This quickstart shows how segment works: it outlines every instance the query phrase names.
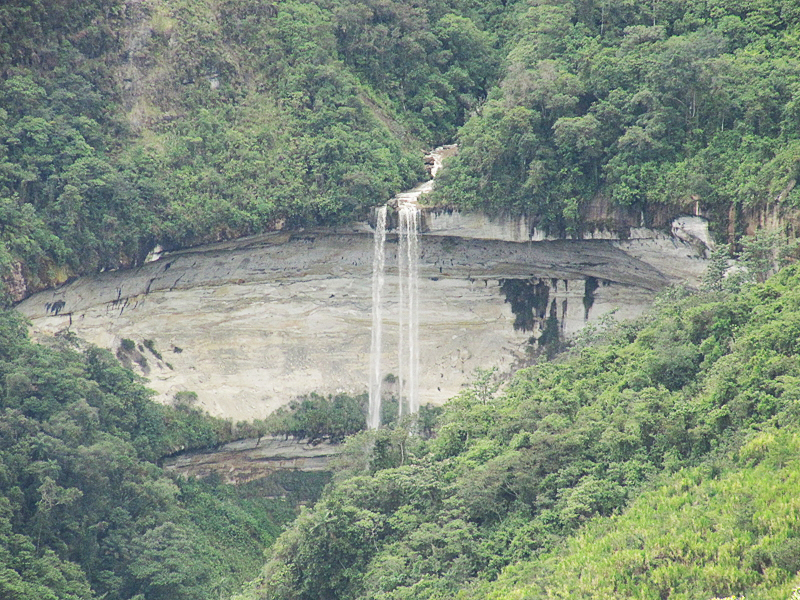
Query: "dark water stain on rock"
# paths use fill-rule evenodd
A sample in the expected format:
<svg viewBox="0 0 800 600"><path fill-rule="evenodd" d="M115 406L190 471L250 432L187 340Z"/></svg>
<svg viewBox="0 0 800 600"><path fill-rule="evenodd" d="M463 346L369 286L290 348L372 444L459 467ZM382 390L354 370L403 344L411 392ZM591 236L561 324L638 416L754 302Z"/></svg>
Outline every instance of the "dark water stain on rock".
<svg viewBox="0 0 800 600"><path fill-rule="evenodd" d="M594 294L599 286L599 282L597 278L589 276L585 280L585 286L583 302L585 311L584 316L584 320L588 320L590 311L594 302Z"/></svg>
<svg viewBox="0 0 800 600"><path fill-rule="evenodd" d="M512 311L515 316L514 329L524 331L533 331L536 323L545 319L547 315L550 288L544 280L538 279L506 279L500 280L500 287L505 296L507 302L511 304Z"/></svg>

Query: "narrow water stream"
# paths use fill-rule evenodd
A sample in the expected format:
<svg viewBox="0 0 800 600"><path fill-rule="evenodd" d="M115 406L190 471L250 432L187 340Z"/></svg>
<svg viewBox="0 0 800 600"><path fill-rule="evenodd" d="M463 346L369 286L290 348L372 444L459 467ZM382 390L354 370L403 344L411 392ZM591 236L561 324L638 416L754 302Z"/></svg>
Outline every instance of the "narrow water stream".
<svg viewBox="0 0 800 600"><path fill-rule="evenodd" d="M389 205L396 206L398 217L398 332L398 364L399 416L416 413L419 409L419 364L420 358L419 335L419 235L421 220L419 201L421 196L433 190L435 180L431 179L408 191L399 194L386 205L377 209L374 242L372 301L372 334L370 358L370 385L368 426L376 430L380 425L384 375L381 370L383 351L383 319L385 296L385 252L387 213ZM428 155L431 174L434 178L441 167L444 154L453 150L454 146L443 146L436 149Z"/></svg>

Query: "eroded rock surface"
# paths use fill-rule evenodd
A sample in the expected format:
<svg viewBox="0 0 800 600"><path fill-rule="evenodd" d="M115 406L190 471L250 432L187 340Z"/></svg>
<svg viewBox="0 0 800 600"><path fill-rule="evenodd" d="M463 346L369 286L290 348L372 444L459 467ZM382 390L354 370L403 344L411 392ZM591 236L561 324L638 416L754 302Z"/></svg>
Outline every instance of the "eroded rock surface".
<svg viewBox="0 0 800 600"><path fill-rule="evenodd" d="M164 255L140 268L85 277L57 289L37 293L18 305L41 336L68 329L93 343L116 352L124 338L133 341L147 361L139 367L162 402L170 402L178 391L196 391L201 406L212 414L235 419L260 418L299 395L309 393L364 392L367 388L371 322L372 232L365 223L348 229L282 232ZM508 369L526 361L547 329L546 339L568 335L613 309L618 318L636 317L649 307L655 294L669 283L697 287L705 269L705 250L697 242L697 223L691 221L692 239L633 228L628 239L511 241L492 220L449 213L447 225L429 216L421 242L420 285L421 402L444 402L471 380L476 367ZM396 303L396 236L387 236L387 281L383 363L386 374L397 373ZM475 226L476 218L488 226Z"/></svg>
<svg viewBox="0 0 800 600"><path fill-rule="evenodd" d="M229 443L209 451L184 453L178 456L165 459L163 465L165 469L187 477L205 477L215 473L225 482L239 484L263 478L280 470L325 471L330 469L329 461L340 453L340 446L324 442L314 445L278 437L264 437L245 439Z"/></svg>

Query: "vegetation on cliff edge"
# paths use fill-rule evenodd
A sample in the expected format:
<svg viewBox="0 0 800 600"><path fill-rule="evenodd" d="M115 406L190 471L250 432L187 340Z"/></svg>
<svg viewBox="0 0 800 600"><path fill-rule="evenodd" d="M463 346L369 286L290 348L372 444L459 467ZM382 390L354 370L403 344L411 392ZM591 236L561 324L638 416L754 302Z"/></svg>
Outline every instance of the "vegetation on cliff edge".
<svg viewBox="0 0 800 600"><path fill-rule="evenodd" d="M140 263L157 242L167 248L197 244L283 227L335 223L365 216L366 210L425 178L421 148L450 139L496 79L499 64L496 37L487 30L503 11L502 2L474 3L464 0L430 0L412 4L391 0L286 0L273 4L264 0L146 0L138 3L119 0L13 0L0 5L0 255L0 274L6 281L23 278L32 288L60 282L72 274Z"/></svg>
<svg viewBox="0 0 800 600"><path fill-rule="evenodd" d="M157 243L170 249L285 227L336 223L365 216L366 210L425 177L420 147L458 139L461 153L442 174L437 202L499 213L525 214L552 233L577 233L616 211L638 225L642 216L657 225L676 212L699 210L735 239L742 231L742 213L768 203L796 209L800 126L797 45L800 11L785 0L633 3L616 0L473 1L469 0L281 0L194 0L10 1L0 8L0 273L7 285L24 280L33 288L63 281L72 274L139 263Z"/></svg>
<svg viewBox="0 0 800 600"><path fill-rule="evenodd" d="M459 133L460 154L443 174L438 186L440 202L504 213L529 215L539 227L558 233L576 233L588 226L598 226L611 207L629 216L635 226L643 214L650 224L684 211L709 215L718 232L742 233L741 212L769 204L796 209L800 198L794 184L800 172L800 117L799 10L795 2L780 0L745 2L739 0L630 2L619 0L544 0L514 4L515 24L501 82Z"/></svg>

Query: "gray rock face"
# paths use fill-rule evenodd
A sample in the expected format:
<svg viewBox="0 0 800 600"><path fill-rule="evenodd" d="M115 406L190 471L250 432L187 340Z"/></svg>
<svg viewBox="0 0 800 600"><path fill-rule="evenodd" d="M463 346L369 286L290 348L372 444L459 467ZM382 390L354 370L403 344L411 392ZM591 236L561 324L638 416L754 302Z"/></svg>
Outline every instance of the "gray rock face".
<svg viewBox="0 0 800 600"><path fill-rule="evenodd" d="M18 305L40 336L68 329L97 345L116 351L125 337L136 343L146 360L137 366L164 403L180 391L196 391L201 406L212 414L237 420L261 417L299 395L310 393L363 392L367 389L371 322L372 232L365 223L348 229L281 232L169 254L136 269L103 273L34 295ZM690 221L692 236L678 236L686 227L675 224L672 235L632 229L629 239L519 240L520 223L498 224L482 216L448 213L446 221L428 214L421 242L420 285L421 402L442 403L471 381L475 368L497 366L503 372L528 361L539 340L567 336L616 308L615 318L632 318L644 312L658 291L670 283L697 287L705 269L705 249L698 244L703 222ZM385 374L397 373L397 236L387 236L387 280L383 363ZM515 237L502 233L509 226Z"/></svg>
<svg viewBox="0 0 800 600"><path fill-rule="evenodd" d="M163 465L166 470L188 477L205 477L213 473L219 475L224 482L239 484L261 478L280 470L325 471L330 469L329 462L340 453L340 447L326 442L315 445L310 445L303 442L274 437L266 437L258 439L251 438L228 443L212 451L184 453L164 460Z"/></svg>
<svg viewBox="0 0 800 600"><path fill-rule="evenodd" d="M25 298L28 292L27 284L22 271L22 265L19 263L15 263L11 265L10 273L7 275L2 277L2 282L6 288L12 301L19 301L24 298Z"/></svg>

